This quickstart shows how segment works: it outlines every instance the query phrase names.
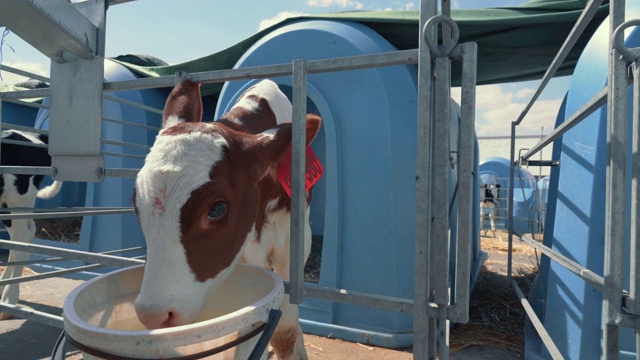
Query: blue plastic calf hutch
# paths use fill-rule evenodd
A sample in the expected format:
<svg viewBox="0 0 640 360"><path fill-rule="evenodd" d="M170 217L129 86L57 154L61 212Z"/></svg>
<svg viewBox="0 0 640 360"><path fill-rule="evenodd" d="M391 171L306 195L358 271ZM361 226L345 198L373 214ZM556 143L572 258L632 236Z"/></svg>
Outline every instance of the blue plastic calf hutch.
<svg viewBox="0 0 640 360"><path fill-rule="evenodd" d="M607 109L606 104L562 136L559 176L551 176L549 204L544 236L545 242L555 250L599 275L603 276L605 225L605 189L607 153L606 125ZM568 359L600 359L603 353L602 344L602 293L555 262L546 262L541 264L535 295L530 301L537 306L538 314L562 355ZM594 35L578 61L566 99L566 110L561 110L560 118L567 119L607 85L608 62L609 22L605 20ZM526 332L526 359L545 359L550 357L534 330L528 328ZM636 351L634 331L628 328L621 328L619 341L620 349L620 359L636 359ZM626 44L628 48L640 46L640 29L632 27L626 33ZM626 14L628 19L640 19L640 2L627 2ZM625 271L629 274L629 238L626 234ZM630 101L628 117L632 117ZM628 277L624 288L629 289Z"/></svg>
<svg viewBox="0 0 640 360"><path fill-rule="evenodd" d="M79 244L70 244L41 240L37 241L46 244L94 252L100 252L146 245L144 238L134 214L89 216L83 218ZM61 195L46 202L46 206L125 207L132 206L134 179L128 178L109 178L97 183L81 183L65 182ZM105 99L103 106L103 117L159 128L161 124L161 115L138 109L128 105ZM151 146L158 131L134 126L124 126L118 123L103 121L103 139ZM105 167L110 168L140 168L143 164L147 150L120 145L102 144L105 155ZM150 89L115 92L111 95L162 110L168 94L169 89ZM113 61L105 60L105 81L118 81L134 79L138 77L127 68ZM43 129L49 129L49 111L43 108L38 115L35 127ZM84 278L92 275L86 273L77 275ZM54 266L67 267L71 264L56 264ZM96 270L103 273L110 269ZM120 156L116 154L125 154L129 156ZM133 256L130 252L127 256Z"/></svg>
<svg viewBox="0 0 640 360"><path fill-rule="evenodd" d="M536 207L536 190L537 186L535 178L529 171L523 168L516 166L514 169L514 205L513 209L514 223L514 230L521 233L531 233L534 229L537 208ZM509 184L509 160L501 157L488 157L481 160L479 165L480 171L480 176L484 184L498 184L501 186L499 200L495 202L497 210L495 223L497 228L506 228L507 216L507 204ZM484 224L485 228L489 224Z"/></svg>
<svg viewBox="0 0 640 360"><path fill-rule="evenodd" d="M380 68L308 75L308 112L319 113L323 120L323 127L313 146L325 169L325 175L317 185L311 207L311 225L313 234L323 236L322 260L319 284L330 287L403 298L413 298L415 222L416 124L417 66L394 66ZM295 59L311 60L394 51L394 47L368 27L355 23L335 21L299 21L277 29L260 40L243 55L235 67L239 68L290 62ZM412 346L413 325L411 315L306 298L300 309L304 332L395 348ZM220 96L215 117L222 116L254 81L227 82ZM473 277L477 272L483 259L479 244L479 230L475 232L473 255ZM452 103L452 149L457 148L458 136L459 108ZM291 77L273 78L285 93L291 94ZM456 179L453 175L450 187L452 194ZM479 218L479 209L474 209L474 219ZM473 225L475 230L480 228L477 220Z"/></svg>

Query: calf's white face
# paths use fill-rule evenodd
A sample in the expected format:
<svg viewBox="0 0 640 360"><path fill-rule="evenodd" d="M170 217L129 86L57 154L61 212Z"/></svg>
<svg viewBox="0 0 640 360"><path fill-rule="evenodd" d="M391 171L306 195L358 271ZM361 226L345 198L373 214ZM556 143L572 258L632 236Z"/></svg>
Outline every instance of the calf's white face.
<svg viewBox="0 0 640 360"><path fill-rule="evenodd" d="M270 175L291 142L291 123L280 123L270 106L274 100L266 101L256 99L254 108L246 110L246 102L239 102L222 121L202 124L199 85L188 80L179 84L168 97L163 116L163 126L136 180L134 200L137 215L147 243L147 258L141 290L135 305L139 319L148 329L181 325L193 322L202 310L207 296L218 288L229 275L240 257L247 240L257 238L256 221L262 221L259 210L265 199L263 178ZM271 81L263 81L254 87L263 95L265 89L278 88ZM318 118L307 125L314 138L321 124ZM253 131L249 131L244 127L242 113L252 120ZM277 89L276 100L282 105L286 97ZM242 97L247 98L258 91L250 89ZM265 123L258 127L259 120Z"/></svg>

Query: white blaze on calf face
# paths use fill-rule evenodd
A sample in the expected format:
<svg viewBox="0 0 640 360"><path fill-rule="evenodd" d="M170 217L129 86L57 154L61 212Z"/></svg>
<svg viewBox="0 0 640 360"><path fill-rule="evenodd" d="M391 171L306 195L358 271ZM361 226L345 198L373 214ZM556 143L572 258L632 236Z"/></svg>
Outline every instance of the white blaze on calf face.
<svg viewBox="0 0 640 360"><path fill-rule="evenodd" d="M199 131L180 135L159 135L136 180L136 209L143 232L147 241L148 251L143 284L138 300L146 309L140 313L151 313L154 318L156 312L163 312L167 309L173 309L172 315L180 314L184 318L171 320L182 323L192 321L192 317L198 314L209 289L216 284L203 285L197 281L188 263L181 239L181 226L180 222L181 210L193 191L210 181L209 175L212 167L223 157L223 147L228 145L223 137L215 134L204 134ZM146 324L150 327L161 326L148 319ZM195 301L183 301L186 293ZM216 279L209 279L210 283L214 283Z"/></svg>

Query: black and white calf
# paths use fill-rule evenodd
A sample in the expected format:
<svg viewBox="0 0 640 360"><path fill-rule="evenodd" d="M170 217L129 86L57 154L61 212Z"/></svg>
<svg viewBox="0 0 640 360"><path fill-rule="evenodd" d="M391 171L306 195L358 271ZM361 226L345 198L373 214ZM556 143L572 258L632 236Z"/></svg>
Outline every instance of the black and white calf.
<svg viewBox="0 0 640 360"><path fill-rule="evenodd" d="M500 184L483 184L482 187L484 191L481 191L481 224L485 216L488 216L490 223L491 230L495 238L496 234L495 232L496 228L494 218L495 214L496 202L500 197ZM487 229L483 229L484 231L484 235L486 237Z"/></svg>
<svg viewBox="0 0 640 360"><path fill-rule="evenodd" d="M48 199L54 196L61 190L62 182L56 181L51 185L39 190L38 189L43 179L43 175L25 175L3 174L0 177L0 205L4 208L27 208L34 207L36 198ZM20 142L43 145L48 144L48 137L44 135L13 130L2 131L1 158L1 166L31 166L46 167L51 165L51 158L46 147L36 147L14 143ZM2 220L8 232L11 241L31 243L36 231L33 219ZM17 304L19 297L19 284L10 284L0 288L1 297L0 302L11 304ZM1 280L22 276L23 266L7 266L2 273ZM10 251L9 262L26 260L29 253ZM7 314L0 313L0 319L9 318Z"/></svg>

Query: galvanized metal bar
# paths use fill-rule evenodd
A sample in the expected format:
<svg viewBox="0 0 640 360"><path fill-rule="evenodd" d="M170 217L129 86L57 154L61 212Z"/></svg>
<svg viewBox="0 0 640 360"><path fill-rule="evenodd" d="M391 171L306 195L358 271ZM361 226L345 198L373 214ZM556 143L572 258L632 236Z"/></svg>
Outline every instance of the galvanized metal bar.
<svg viewBox="0 0 640 360"><path fill-rule="evenodd" d="M522 111L516 121L516 125L519 125L523 120L548 83L558 70L569 53L599 8L603 1L604 0L591 0L584 9L568 36L542 78L541 82L529 102Z"/></svg>
<svg viewBox="0 0 640 360"><path fill-rule="evenodd" d="M146 157L145 155L135 155L122 153L112 152L106 152L104 150L102 154L105 156L109 156L121 158L127 158L143 160L147 158Z"/></svg>
<svg viewBox="0 0 640 360"><path fill-rule="evenodd" d="M417 63L417 50L412 49L379 54L364 55L344 58L337 58L307 61L307 74L386 66L413 64ZM291 64L278 64L273 65L190 73L190 80L204 84L238 80L248 80L258 78L279 77L292 75L292 69ZM149 78L122 81L106 82L102 85L104 91L115 91L144 89L164 87L173 87L176 78L172 75Z"/></svg>
<svg viewBox="0 0 640 360"><path fill-rule="evenodd" d="M39 148L48 148L48 144L40 144L23 141L12 140L8 139L2 139L2 143L9 144L17 145L21 146Z"/></svg>
<svg viewBox="0 0 640 360"><path fill-rule="evenodd" d="M78 273L84 271L94 270L100 268L107 266L103 264L91 264L87 265L50 271L43 273L0 280L0 286L2 286L10 284L27 282L46 279L54 277L59 277L70 274ZM132 259L141 259L145 257L133 257Z"/></svg>
<svg viewBox="0 0 640 360"><path fill-rule="evenodd" d="M523 155L522 159L527 160L540 151L545 147L550 144L590 115L599 108L606 104L607 100L607 95L608 89L604 88L560 125L542 140Z"/></svg>
<svg viewBox="0 0 640 360"><path fill-rule="evenodd" d="M390 66L414 64L418 62L418 50L415 49L411 50L405 50L383 53L336 58L308 61L308 74L343 71Z"/></svg>
<svg viewBox="0 0 640 360"><path fill-rule="evenodd" d="M134 178L138 175L139 169L117 168L108 168L104 170L104 176L107 177Z"/></svg>
<svg viewBox="0 0 640 360"><path fill-rule="evenodd" d="M0 262L0 266L15 266L20 265L25 266L36 264L40 264L57 262L64 261L70 261L63 257L53 257L49 258L34 260L17 261L5 262ZM134 247L132 248L120 249L102 252L99 254L113 254L129 252L136 251L146 250L146 247ZM70 260L72 261L78 261L76 260Z"/></svg>
<svg viewBox="0 0 640 360"><path fill-rule="evenodd" d="M564 359L564 358L546 330L543 323L540 320L521 290L519 286L515 280L511 281L514 290L516 293L529 319L549 352L550 356L555 360L560 360Z"/></svg>
<svg viewBox="0 0 640 360"><path fill-rule="evenodd" d="M40 208L18 207L13 207L9 208L0 208L0 214L5 213L13 212L20 213L31 213L54 212L73 212L82 211L105 210L113 210L134 211L133 207L73 207L57 208L59 207L51 208Z"/></svg>
<svg viewBox="0 0 640 360"><path fill-rule="evenodd" d="M12 99L10 100L5 100L5 101L23 106L35 108L44 109L48 109L49 107L50 106L46 105L36 102L32 102L20 100Z"/></svg>
<svg viewBox="0 0 640 360"><path fill-rule="evenodd" d="M160 127L141 124L136 123L128 121L121 120L107 117L103 117L103 121L117 124L125 126L141 128L143 129L155 131L160 131L161 129Z"/></svg>
<svg viewBox="0 0 640 360"><path fill-rule="evenodd" d="M103 93L103 97L104 99L116 102L130 106L136 108L144 110L148 112L154 113L162 115L163 111L162 109L158 109L150 106L144 105L140 103L125 99L117 97L116 96L105 93Z"/></svg>
<svg viewBox="0 0 640 360"><path fill-rule="evenodd" d="M536 240L524 234L515 234L520 237L522 241L530 245L582 279L586 281L589 285L602 292L604 291L604 278L585 267L565 256L560 254L556 251L540 243Z"/></svg>
<svg viewBox="0 0 640 360"><path fill-rule="evenodd" d="M437 329L436 333L438 336L437 342L438 340L439 360L448 360L450 356L449 351L449 321L447 318L447 307L438 305Z"/></svg>
<svg viewBox="0 0 640 360"><path fill-rule="evenodd" d="M427 359L429 355L429 337L430 329L429 292L431 285L429 273L430 265L429 259L430 249L431 215L431 180L430 176L431 164L431 151L430 147L432 115L433 108L431 52L424 37L431 35L423 27L429 19L437 14L437 5L436 0L422 0L420 4L420 27L418 57L418 81L417 116L417 154L416 195L416 229L414 267L414 279L413 354L415 359Z"/></svg>
<svg viewBox="0 0 640 360"><path fill-rule="evenodd" d="M19 90L15 91L11 91L3 92L2 95L3 99L8 100L20 99L37 98L43 98L51 96L51 88L43 88L41 89Z"/></svg>
<svg viewBox="0 0 640 360"><path fill-rule="evenodd" d="M66 61L63 54L69 53L86 60L90 60L101 54L100 47L99 27L95 25L82 14L68 0L50 0L46 1L28 0L5 0L0 3L0 23L9 28L32 46L55 62L62 63Z"/></svg>
<svg viewBox="0 0 640 360"><path fill-rule="evenodd" d="M48 131L31 127L12 124L6 123L0 124L0 128L4 129L15 130L23 131L32 133L41 134L48 134Z"/></svg>
<svg viewBox="0 0 640 360"><path fill-rule="evenodd" d="M19 251L41 254L51 256L65 257L76 260L94 263L99 263L107 266L124 267L136 265L145 263L143 262L145 261L104 254L92 253L69 249L62 249L57 247L32 244L27 244L9 241L7 240L0 240L0 248Z"/></svg>
<svg viewBox="0 0 640 360"><path fill-rule="evenodd" d="M640 223L637 218L640 217L640 62L637 60L632 63L631 67L633 79L632 136L631 183L630 230L630 291L631 309L632 313L636 315L634 323L636 348L636 358L640 360L640 326L640 292Z"/></svg>
<svg viewBox="0 0 640 360"><path fill-rule="evenodd" d="M627 116L628 106L626 73L627 69L625 60L620 60L620 54L613 47L612 35L609 44L608 108L607 121L607 142L608 152L607 156L605 210L604 298L603 307L603 360L614 360L619 358L620 345L619 340L620 336L618 320L622 311L621 307L623 292L622 284L623 278L625 227L625 213L626 195L625 190L626 173L628 120ZM625 0L611 0L609 20L610 24L610 35L624 21L625 13Z"/></svg>
<svg viewBox="0 0 640 360"><path fill-rule="evenodd" d="M48 77L43 76L30 72L19 69L5 64L2 64L2 70L7 72L26 77L44 82L48 82L50 81Z"/></svg>
<svg viewBox="0 0 640 360"><path fill-rule="evenodd" d="M290 257L290 287L289 298L291 304L299 304L304 301L304 257L306 206L305 183L306 153L306 124L307 90L307 65L305 60L293 60L293 95L292 133L291 192Z"/></svg>
<svg viewBox="0 0 640 360"><path fill-rule="evenodd" d="M145 151L150 149L151 147L147 145L133 143L127 142L118 141L106 139L102 139L104 140L101 140L102 144L119 146L124 147L145 150Z"/></svg>
<svg viewBox="0 0 640 360"><path fill-rule="evenodd" d="M474 151L474 142L467 139L474 139L477 67L477 46L475 42L460 44L462 59L461 88L461 108L459 134L458 182L457 231L457 241L455 287L454 316L451 320L455 322L467 323L469 318L469 308L473 235L471 224L474 222L472 209L478 205L473 202L473 193L475 189L475 184L473 171Z"/></svg>
<svg viewBox="0 0 640 360"><path fill-rule="evenodd" d="M85 210L73 212L70 211L64 212L34 213L0 214L0 220L34 219L64 218L65 217L77 217L97 215L111 215L128 213L132 213L135 211L132 209L115 210L95 210L91 211Z"/></svg>
<svg viewBox="0 0 640 360"><path fill-rule="evenodd" d="M507 211L508 246L507 261L507 277L510 282L512 280L513 244L513 238L514 230L513 232L514 217L513 213L514 197L514 188L515 154L515 143L517 123L514 120L511 124L510 152L509 181L508 188Z"/></svg>
<svg viewBox="0 0 640 360"><path fill-rule="evenodd" d="M58 316L54 315L28 307L20 305L14 305L6 303L0 302L0 312L12 315L12 316L24 319L33 321L61 329L65 328L64 327L64 321L62 316Z"/></svg>
<svg viewBox="0 0 640 360"><path fill-rule="evenodd" d="M449 56L435 58L435 75L434 105L435 117L433 122L432 143L432 168L431 172L432 180L431 184L432 204L449 204L450 139L451 103L450 90L450 84L451 68ZM450 282L449 265L450 259L449 255L450 249L449 212L447 207L444 211L440 206L440 211L432 211L431 237L433 244L430 261L432 265L431 277L433 293L433 301L440 305L449 304L449 290Z"/></svg>
<svg viewBox="0 0 640 360"><path fill-rule="evenodd" d="M305 283L304 288L305 296L316 299L349 304L359 306L406 313L412 313L414 309L413 300L380 295L326 287L314 284ZM290 285L285 284L285 289L289 289Z"/></svg>
<svg viewBox="0 0 640 360"><path fill-rule="evenodd" d="M53 171L51 167L39 167L17 166L0 166L0 174L13 174L36 175L52 175Z"/></svg>

